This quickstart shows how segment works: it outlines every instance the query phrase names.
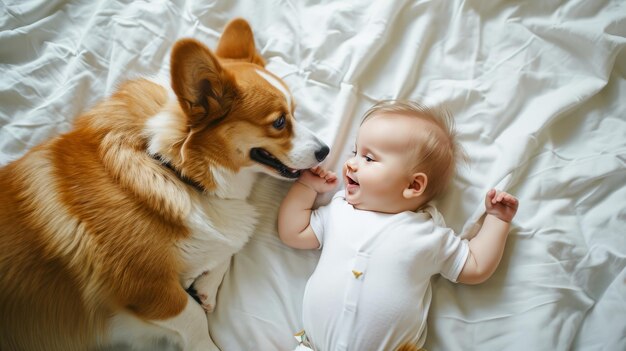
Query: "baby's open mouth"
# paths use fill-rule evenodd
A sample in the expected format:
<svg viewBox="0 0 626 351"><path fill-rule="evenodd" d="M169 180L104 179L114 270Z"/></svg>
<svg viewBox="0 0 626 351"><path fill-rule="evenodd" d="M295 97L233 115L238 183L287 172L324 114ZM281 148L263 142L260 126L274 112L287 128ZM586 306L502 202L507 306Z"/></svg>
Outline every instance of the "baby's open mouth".
<svg viewBox="0 0 626 351"><path fill-rule="evenodd" d="M352 179L353 178L348 177L347 176L348 185L358 185L360 184Z"/></svg>

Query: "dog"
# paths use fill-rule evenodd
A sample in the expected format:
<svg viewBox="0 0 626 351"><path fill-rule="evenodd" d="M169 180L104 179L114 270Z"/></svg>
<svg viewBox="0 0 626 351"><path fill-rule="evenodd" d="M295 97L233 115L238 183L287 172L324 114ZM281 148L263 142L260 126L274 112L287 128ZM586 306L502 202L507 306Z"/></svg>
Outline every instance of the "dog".
<svg viewBox="0 0 626 351"><path fill-rule="evenodd" d="M81 350L106 348L119 343L130 343L132 347L150 349L156 338L164 338L184 349L210 349L206 317L185 291L194 288L205 310L214 309L217 290L233 254L248 241L256 222L256 212L246 201L259 172L290 181L298 178L300 171L317 165L329 154L329 147L294 118L295 102L285 83L264 68L265 62L256 49L251 27L240 17L227 24L214 52L195 39L181 39L174 44L170 58L171 88L145 78L127 81L112 95L76 119L72 130L37 146L0 170L0 350Z"/></svg>

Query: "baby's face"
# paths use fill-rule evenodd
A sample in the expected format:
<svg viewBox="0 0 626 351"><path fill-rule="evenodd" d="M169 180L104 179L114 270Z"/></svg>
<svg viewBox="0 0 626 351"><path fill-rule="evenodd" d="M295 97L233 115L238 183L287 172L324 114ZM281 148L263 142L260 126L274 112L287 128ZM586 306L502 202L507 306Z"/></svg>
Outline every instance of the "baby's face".
<svg viewBox="0 0 626 351"><path fill-rule="evenodd" d="M386 114L384 115L377 115L364 122L358 131L354 155L345 162L343 169L343 175L346 188L346 200L357 209L368 210L387 213L397 213L405 210L407 199L403 197L403 192L412 182L412 164L409 164L409 155L413 154L411 147L415 147L415 143L412 143L417 128L421 127L419 119L396 114Z"/></svg>

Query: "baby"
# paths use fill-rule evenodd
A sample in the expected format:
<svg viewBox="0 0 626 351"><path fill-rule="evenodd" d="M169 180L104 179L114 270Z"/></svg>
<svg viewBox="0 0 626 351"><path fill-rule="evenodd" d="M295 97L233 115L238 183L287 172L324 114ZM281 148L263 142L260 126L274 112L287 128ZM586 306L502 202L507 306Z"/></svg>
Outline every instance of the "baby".
<svg viewBox="0 0 626 351"><path fill-rule="evenodd" d="M509 194L491 189L485 197L486 215L482 228L470 241L460 239L451 229L446 228L441 216L429 202L443 191L453 176L459 152L451 117L413 102L384 101L377 104L366 113L359 129L353 156L345 162L342 173L346 189L336 193L329 204L316 210L311 209L317 194L334 190L338 181L336 174L317 167L303 173L287 194L279 209L278 230L281 240L290 247L302 249L322 249L319 262L306 286L303 302L303 323L305 334L299 348L329 351L340 350L389 350L422 348L426 337L426 319L431 300L430 278L437 273L454 282L477 284L489 278L500 262L511 222L518 208L518 200Z"/></svg>

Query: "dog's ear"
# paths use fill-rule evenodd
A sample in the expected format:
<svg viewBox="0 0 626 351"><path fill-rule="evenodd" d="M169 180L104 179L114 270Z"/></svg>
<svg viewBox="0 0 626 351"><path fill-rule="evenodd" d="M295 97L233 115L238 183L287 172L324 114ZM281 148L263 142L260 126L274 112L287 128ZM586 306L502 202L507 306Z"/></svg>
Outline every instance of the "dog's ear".
<svg viewBox="0 0 626 351"><path fill-rule="evenodd" d="M229 22L225 28L223 33L219 41L216 53L220 58L249 62L265 67L265 61L258 53L255 46L253 33L251 28L247 21L241 18L236 18Z"/></svg>
<svg viewBox="0 0 626 351"><path fill-rule="evenodd" d="M205 124L218 122L229 111L236 96L237 90L234 79L230 73L222 68L217 59L206 46L194 39L181 39L173 46L171 57L171 77L172 87L178 99L180 106L188 117L189 126L193 129Z"/></svg>

